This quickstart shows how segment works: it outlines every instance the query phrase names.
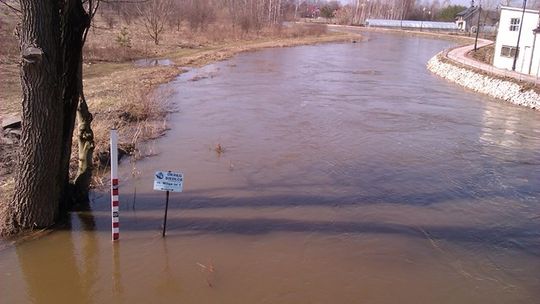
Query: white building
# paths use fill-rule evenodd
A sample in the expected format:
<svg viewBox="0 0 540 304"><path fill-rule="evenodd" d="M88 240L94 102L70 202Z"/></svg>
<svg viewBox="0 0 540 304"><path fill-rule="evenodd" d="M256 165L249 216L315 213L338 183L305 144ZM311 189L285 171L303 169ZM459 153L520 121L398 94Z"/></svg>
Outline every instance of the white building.
<svg viewBox="0 0 540 304"><path fill-rule="evenodd" d="M496 67L509 70L513 70L515 54L517 50L517 59L515 62L515 71L536 76L540 76L540 34L539 25L540 15L539 11L535 10L526 9L523 15L523 8L508 7L502 6L495 48L493 64ZM520 30L519 46L517 46Z"/></svg>

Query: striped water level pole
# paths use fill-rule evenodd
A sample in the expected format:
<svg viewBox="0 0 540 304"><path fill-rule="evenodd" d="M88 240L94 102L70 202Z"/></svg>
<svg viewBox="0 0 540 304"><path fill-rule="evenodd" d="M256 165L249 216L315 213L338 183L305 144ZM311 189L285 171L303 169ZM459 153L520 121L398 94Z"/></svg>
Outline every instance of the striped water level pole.
<svg viewBox="0 0 540 304"><path fill-rule="evenodd" d="M118 150L117 145L118 141L117 130L112 128L110 135L110 145L111 175L111 205L112 227L112 240L114 241L119 239L119 199L118 166Z"/></svg>

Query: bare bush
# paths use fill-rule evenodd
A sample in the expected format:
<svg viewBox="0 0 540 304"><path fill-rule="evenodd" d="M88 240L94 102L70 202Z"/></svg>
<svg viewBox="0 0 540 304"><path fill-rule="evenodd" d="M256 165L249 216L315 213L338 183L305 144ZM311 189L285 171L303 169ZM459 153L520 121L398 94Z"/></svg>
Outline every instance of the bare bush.
<svg viewBox="0 0 540 304"><path fill-rule="evenodd" d="M84 61L92 63L93 62L122 62L148 57L145 51L141 49L135 48L130 48L117 45L111 45L105 47L93 44L89 44L84 50Z"/></svg>
<svg viewBox="0 0 540 304"><path fill-rule="evenodd" d="M129 25L135 20L138 15L137 7L131 3L119 3L121 4L125 4L121 7L120 11L120 15L123 21L128 25Z"/></svg>
<svg viewBox="0 0 540 304"><path fill-rule="evenodd" d="M166 23L168 17L171 12L172 2L169 0L149 0L149 1L139 5L138 10L141 21L145 28L147 33L156 45L158 45Z"/></svg>
<svg viewBox="0 0 540 304"><path fill-rule="evenodd" d="M353 23L354 14L354 10L351 6L347 5L342 7L336 11L335 10L334 16L337 24L345 25L349 25Z"/></svg>
<svg viewBox="0 0 540 304"><path fill-rule="evenodd" d="M106 24L109 29L113 29L113 28L117 22L117 19L114 13L115 12L104 10L101 15Z"/></svg>
<svg viewBox="0 0 540 304"><path fill-rule="evenodd" d="M186 5L184 9L184 14L185 18L189 23L191 30L195 31L199 30L203 30L211 23L215 20L216 16L215 10L213 4L208 0L190 0Z"/></svg>
<svg viewBox="0 0 540 304"><path fill-rule="evenodd" d="M327 25L323 24L294 24L293 26L289 28L287 32L289 37L293 37L314 36L320 36L327 33Z"/></svg>
<svg viewBox="0 0 540 304"><path fill-rule="evenodd" d="M167 21L168 25L172 28L176 28L176 31L180 31L183 19L185 19L183 5L180 0L177 0L172 2L170 9L171 12L168 16Z"/></svg>

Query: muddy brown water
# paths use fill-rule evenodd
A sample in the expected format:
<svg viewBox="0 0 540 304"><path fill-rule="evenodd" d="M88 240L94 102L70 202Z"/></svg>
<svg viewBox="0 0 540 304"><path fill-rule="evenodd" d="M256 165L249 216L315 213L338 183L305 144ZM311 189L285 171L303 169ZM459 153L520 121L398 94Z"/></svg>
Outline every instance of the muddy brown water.
<svg viewBox="0 0 540 304"><path fill-rule="evenodd" d="M540 113L470 93L429 73L425 67L427 60L450 43L431 39L373 34L368 42L353 44L335 44L266 50L246 54L181 75L170 87L174 89L173 99L179 111L170 117L171 130L162 139L146 147L159 155L136 163L136 178L131 177L132 167L127 161L121 165L121 241L111 245L108 193L93 193L92 211L73 214L71 228L0 251L0 303L416 303L540 303ZM171 195L167 238L160 238L165 195L151 190L155 170L175 170L185 173L185 193ZM218 143L226 150L219 156L213 149Z"/></svg>

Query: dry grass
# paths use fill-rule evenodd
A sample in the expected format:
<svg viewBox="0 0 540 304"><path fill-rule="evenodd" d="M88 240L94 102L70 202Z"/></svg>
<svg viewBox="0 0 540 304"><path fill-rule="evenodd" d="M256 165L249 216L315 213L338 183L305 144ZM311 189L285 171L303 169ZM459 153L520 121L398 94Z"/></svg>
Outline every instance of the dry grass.
<svg viewBox="0 0 540 304"><path fill-rule="evenodd" d="M20 102L21 90L19 82L19 71L17 63L19 51L18 48L18 43L14 34L18 18L14 13L7 9L0 9L0 95L0 116L3 114L20 112Z"/></svg>
<svg viewBox="0 0 540 304"><path fill-rule="evenodd" d="M21 104L20 100L21 94L21 89L19 79L19 69L17 65L13 63L8 63L6 64L0 64L0 114L12 113L16 113L20 112L21 108Z"/></svg>
<svg viewBox="0 0 540 304"><path fill-rule="evenodd" d="M6 177L1 179L0 184L0 233L7 230L6 228L7 222L5 219L7 218L8 206L9 200L13 194L13 190L15 185L14 179L11 175L10 177Z"/></svg>
<svg viewBox="0 0 540 304"><path fill-rule="evenodd" d="M476 52L474 50L469 52L466 56L471 57L477 60L491 65L493 62L495 44L490 45L479 48Z"/></svg>
<svg viewBox="0 0 540 304"><path fill-rule="evenodd" d="M0 10L0 41L2 41L2 46L0 49L0 63L3 64L12 62L19 52L18 48L18 44L14 36L15 28L18 21L18 17L10 10L2 7Z"/></svg>

